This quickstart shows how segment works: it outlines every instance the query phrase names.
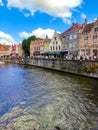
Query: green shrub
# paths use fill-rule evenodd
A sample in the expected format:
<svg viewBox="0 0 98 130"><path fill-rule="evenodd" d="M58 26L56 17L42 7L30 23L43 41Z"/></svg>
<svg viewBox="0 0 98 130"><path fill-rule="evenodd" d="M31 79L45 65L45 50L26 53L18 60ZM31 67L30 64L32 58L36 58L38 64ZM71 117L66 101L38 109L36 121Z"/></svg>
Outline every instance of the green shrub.
<svg viewBox="0 0 98 130"><path fill-rule="evenodd" d="M89 73L94 73L97 68L98 70L98 64L93 64L95 65L89 65L85 66L82 68L81 69L81 70L86 72Z"/></svg>

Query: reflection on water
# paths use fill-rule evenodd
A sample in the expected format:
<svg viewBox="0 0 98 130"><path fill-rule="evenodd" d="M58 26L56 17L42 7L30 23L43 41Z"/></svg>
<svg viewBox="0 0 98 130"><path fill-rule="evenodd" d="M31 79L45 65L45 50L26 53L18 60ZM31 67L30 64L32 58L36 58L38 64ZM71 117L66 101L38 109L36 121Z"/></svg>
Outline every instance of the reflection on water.
<svg viewBox="0 0 98 130"><path fill-rule="evenodd" d="M97 114L95 110L98 106L97 107L98 95L98 81L93 79L89 79L81 77L62 74L57 72L47 71L43 69L26 67L22 66L14 65L9 65L7 66L0 66L0 130L60 130L91 130L92 128L96 128L97 130L97 124L96 117L97 119Z"/></svg>

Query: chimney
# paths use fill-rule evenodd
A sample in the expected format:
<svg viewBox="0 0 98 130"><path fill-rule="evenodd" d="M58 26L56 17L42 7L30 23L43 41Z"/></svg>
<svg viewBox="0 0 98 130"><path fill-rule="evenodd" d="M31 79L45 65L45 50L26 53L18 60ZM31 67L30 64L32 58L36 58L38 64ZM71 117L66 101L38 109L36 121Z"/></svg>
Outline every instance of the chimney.
<svg viewBox="0 0 98 130"><path fill-rule="evenodd" d="M76 24L73 22L72 26L74 26Z"/></svg>

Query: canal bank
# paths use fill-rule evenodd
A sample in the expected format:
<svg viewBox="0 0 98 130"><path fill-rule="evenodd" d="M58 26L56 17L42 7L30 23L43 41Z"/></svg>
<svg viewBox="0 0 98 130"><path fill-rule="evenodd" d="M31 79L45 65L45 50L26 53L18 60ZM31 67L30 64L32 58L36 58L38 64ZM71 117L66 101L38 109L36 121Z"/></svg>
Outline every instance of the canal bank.
<svg viewBox="0 0 98 130"><path fill-rule="evenodd" d="M43 68L48 69L49 69L62 72L64 73L68 73L77 75L84 76L92 78L97 78L98 80L98 61L94 60L93 61L89 60L64 60L60 59L62 60L58 59L39 59L41 58L32 59L28 58L24 59L16 58L18 59L6 59L5 62L8 62L22 64L29 65Z"/></svg>

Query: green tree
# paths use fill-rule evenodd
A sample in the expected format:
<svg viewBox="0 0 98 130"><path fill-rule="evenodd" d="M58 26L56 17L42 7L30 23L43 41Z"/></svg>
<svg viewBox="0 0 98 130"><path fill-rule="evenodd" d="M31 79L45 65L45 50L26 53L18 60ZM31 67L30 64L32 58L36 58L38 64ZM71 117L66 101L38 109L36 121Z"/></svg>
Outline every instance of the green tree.
<svg viewBox="0 0 98 130"><path fill-rule="evenodd" d="M22 46L25 56L30 56L30 46L31 40L34 41L39 39L41 39L36 37L36 36L32 36L28 37L28 38L23 40L22 42Z"/></svg>

